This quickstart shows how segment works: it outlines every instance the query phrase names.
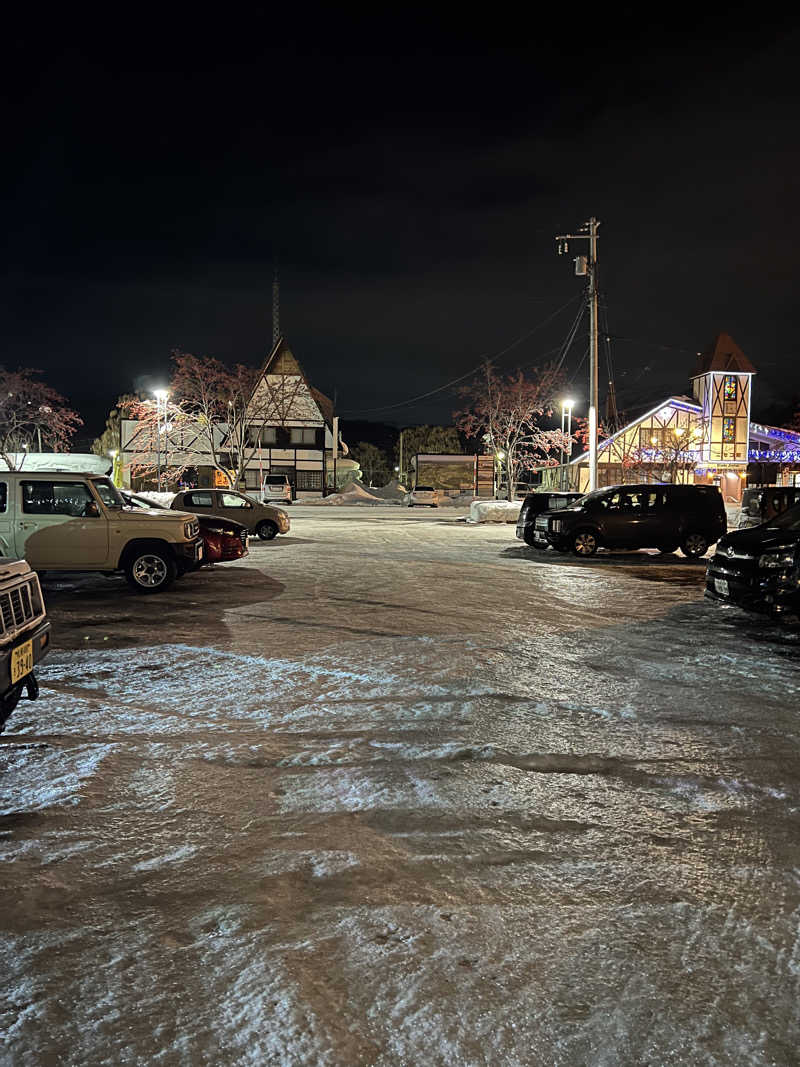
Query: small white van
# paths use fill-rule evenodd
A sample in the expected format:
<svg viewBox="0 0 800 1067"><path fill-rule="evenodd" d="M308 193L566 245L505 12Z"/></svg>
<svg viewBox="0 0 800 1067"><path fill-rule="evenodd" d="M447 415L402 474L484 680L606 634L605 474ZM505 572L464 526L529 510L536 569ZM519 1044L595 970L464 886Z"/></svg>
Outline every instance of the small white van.
<svg viewBox="0 0 800 1067"><path fill-rule="evenodd" d="M267 503L274 501L279 501L283 503L292 504L292 492L291 485L286 475L266 475L263 479L261 489L261 503Z"/></svg>

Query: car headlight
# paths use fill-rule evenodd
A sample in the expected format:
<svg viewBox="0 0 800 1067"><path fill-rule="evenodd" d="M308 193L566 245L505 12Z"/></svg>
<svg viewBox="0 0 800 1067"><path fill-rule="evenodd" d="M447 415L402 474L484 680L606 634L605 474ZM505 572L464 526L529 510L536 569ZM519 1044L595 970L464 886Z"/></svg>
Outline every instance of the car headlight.
<svg viewBox="0 0 800 1067"><path fill-rule="evenodd" d="M560 532L562 524L561 519L555 519L550 521L550 528L552 532Z"/></svg>
<svg viewBox="0 0 800 1067"><path fill-rule="evenodd" d="M759 557L758 566L762 568L782 568L793 565L795 561L795 554L793 549L785 549L776 551L766 552Z"/></svg>

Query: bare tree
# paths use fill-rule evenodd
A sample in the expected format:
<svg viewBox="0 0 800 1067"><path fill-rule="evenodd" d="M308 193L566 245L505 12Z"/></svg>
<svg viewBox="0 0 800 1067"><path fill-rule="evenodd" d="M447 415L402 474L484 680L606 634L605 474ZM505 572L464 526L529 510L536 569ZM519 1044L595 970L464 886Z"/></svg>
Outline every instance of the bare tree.
<svg viewBox="0 0 800 1067"><path fill-rule="evenodd" d="M557 464L559 453L570 453L572 439L559 429L548 429L541 422L552 417L556 394L563 383L560 374L553 365L537 368L527 377L520 371L507 376L500 375L491 363L487 362L482 373L460 391L467 405L455 414L456 425L471 438L484 436L505 472L508 495L511 500L521 470Z"/></svg>
<svg viewBox="0 0 800 1067"><path fill-rule="evenodd" d="M22 368L12 372L0 367L0 453L9 470L22 469L27 451L66 450L72 436L82 423L82 419L68 407L65 398L44 383L35 379L40 372L32 369Z"/></svg>

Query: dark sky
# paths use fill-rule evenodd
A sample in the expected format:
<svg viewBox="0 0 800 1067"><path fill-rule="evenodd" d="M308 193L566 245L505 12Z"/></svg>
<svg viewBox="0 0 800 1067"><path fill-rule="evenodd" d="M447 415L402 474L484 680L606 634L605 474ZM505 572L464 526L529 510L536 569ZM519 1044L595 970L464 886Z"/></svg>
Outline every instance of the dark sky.
<svg viewBox="0 0 800 1067"><path fill-rule="evenodd" d="M694 356L720 329L731 333L758 368L754 406L762 411L800 392L797 319L799 54L797 24L676 15L673 21L642 23L642 5L587 20L571 7L561 23L519 22L515 7L477 8L474 18L384 12L356 19L335 9L216 6L212 14L165 4L34 16L6 25L3 64L9 106L4 124L3 358L7 366L34 366L81 411L93 436L119 393L165 382L172 347L248 363L262 360L270 343L272 258L280 257L282 329L314 384L337 397L342 414L406 424L449 420L455 398L445 391L417 404L381 409L441 386L526 333L581 291L569 259L557 257L554 236L595 214L602 220L600 262L621 407L686 389ZM531 366L564 341L578 303L505 355L501 367ZM577 399L586 394L583 329L566 361Z"/></svg>

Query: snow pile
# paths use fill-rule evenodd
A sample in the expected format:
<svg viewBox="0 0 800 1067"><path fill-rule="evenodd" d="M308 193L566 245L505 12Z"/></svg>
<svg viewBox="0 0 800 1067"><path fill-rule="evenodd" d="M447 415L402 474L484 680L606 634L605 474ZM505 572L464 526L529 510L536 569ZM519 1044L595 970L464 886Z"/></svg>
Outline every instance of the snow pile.
<svg viewBox="0 0 800 1067"><path fill-rule="evenodd" d="M513 501L491 500L473 500L470 506L470 512L467 521L471 523L484 523L488 522L503 523L515 523L518 518L522 504L521 500Z"/></svg>
<svg viewBox="0 0 800 1067"><path fill-rule="evenodd" d="M138 491L135 495L142 498L167 508L170 508L172 502L176 495L174 492L142 491Z"/></svg>
<svg viewBox="0 0 800 1067"><path fill-rule="evenodd" d="M368 492L377 497L385 502L402 502L407 492L406 488L396 479L392 479L386 486L380 488L370 487Z"/></svg>
<svg viewBox="0 0 800 1067"><path fill-rule="evenodd" d="M387 502L377 497L358 480L353 480L338 492L317 500L308 501L307 504L324 505L350 505L354 504L367 505L383 504Z"/></svg>

